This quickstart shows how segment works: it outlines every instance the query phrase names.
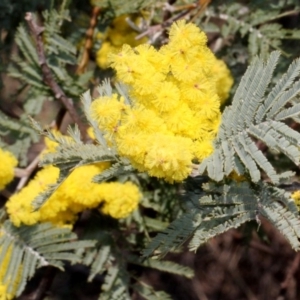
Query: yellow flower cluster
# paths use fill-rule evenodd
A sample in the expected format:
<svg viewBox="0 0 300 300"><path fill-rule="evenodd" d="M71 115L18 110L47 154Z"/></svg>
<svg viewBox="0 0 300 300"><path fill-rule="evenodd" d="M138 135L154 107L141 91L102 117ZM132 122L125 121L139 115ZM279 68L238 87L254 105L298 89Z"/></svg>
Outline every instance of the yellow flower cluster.
<svg viewBox="0 0 300 300"><path fill-rule="evenodd" d="M32 203L33 199L46 190L51 184L55 184L59 176L59 168L52 166L48 166L39 171L33 180L18 193L12 196L6 204L7 209L10 219L15 226L19 226L22 224L31 225L40 222L51 222L58 226L63 226L67 224L72 224L76 221L78 213L88 209L99 208L100 211L117 219L127 217L137 206L141 197L138 187L130 182L122 183L116 182L102 183L100 184L92 182L92 178L96 175L101 173L111 165L107 162L103 162L79 167L73 170L67 178L51 196L40 209L34 211ZM53 148L53 142L48 142L45 143Z"/></svg>
<svg viewBox="0 0 300 300"><path fill-rule="evenodd" d="M14 176L14 167L16 167L18 163L17 159L15 158L13 154L0 148L0 160L1 164L0 179L0 190L4 189L5 186L13 180Z"/></svg>
<svg viewBox="0 0 300 300"><path fill-rule="evenodd" d="M300 190L296 190L298 191L293 192L291 196L292 199L294 199L296 206L297 204L298 210L300 207Z"/></svg>
<svg viewBox="0 0 300 300"><path fill-rule="evenodd" d="M212 71L216 79L216 81L217 93L220 99L222 105L223 104L224 104L227 99L228 99L230 90L233 84L233 77L232 77L230 72L225 63L223 60L217 59L213 67Z"/></svg>
<svg viewBox="0 0 300 300"><path fill-rule="evenodd" d="M220 100L218 93L223 97L227 96L231 83L223 79L215 70L225 70L206 45L208 37L196 26L181 20L171 26L169 43L158 50L147 44L140 45L133 49L128 45L124 45L121 52L111 55L111 64L116 71L118 80L126 84L132 101L132 106L126 105L123 98L116 95L99 97L92 104L91 110L94 118L98 121L100 128L105 132L108 143L115 143L120 155L129 158L134 167L141 171L147 171L150 175L165 179L170 182L183 180L190 174L193 159L201 161L212 153L213 149L212 142L218 130L221 116L220 109ZM226 83L227 87L221 88L216 86L222 82ZM227 72L224 77L228 77Z"/></svg>
<svg viewBox="0 0 300 300"><path fill-rule="evenodd" d="M4 257L1 262L0 269L0 300L10 300L14 299L15 295L17 291L16 288L17 287L20 280L20 277L22 269L21 267L18 271L18 278L14 283L14 287L12 292L10 293L8 293L8 286L4 282L5 273L6 273L10 260L11 260L12 246L10 246L7 250ZM0 251L1 253L1 248ZM9 282L9 277L8 280Z"/></svg>
<svg viewBox="0 0 300 300"><path fill-rule="evenodd" d="M132 15L123 15L114 19L111 24L103 35L99 34L97 38L103 40L101 47L98 51L96 57L96 61L98 66L104 69L109 67L108 55L111 53L117 53L121 48L123 44L128 44L132 46L136 46L147 41L147 38L143 38L138 40L135 39L138 33L132 29L126 21L126 18L130 18L132 22L138 25L141 21L141 17L136 16Z"/></svg>

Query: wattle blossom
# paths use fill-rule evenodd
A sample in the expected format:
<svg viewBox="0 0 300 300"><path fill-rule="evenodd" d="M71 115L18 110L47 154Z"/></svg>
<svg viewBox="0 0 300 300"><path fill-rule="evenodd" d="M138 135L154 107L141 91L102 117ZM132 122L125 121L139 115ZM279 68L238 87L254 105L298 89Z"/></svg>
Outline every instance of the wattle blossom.
<svg viewBox="0 0 300 300"><path fill-rule="evenodd" d="M39 209L35 210L33 205L33 201L37 196L46 191L49 187L57 182L59 175L59 168L52 166L47 166L40 170L30 182L19 192L10 197L6 205L7 211L11 221L15 226L26 225L32 225L41 222L50 222L57 226L72 226L77 219L79 213L87 209L94 209L98 208L104 213L116 218L125 218L137 208L141 195L137 186L131 183L127 183L111 182L108 189L108 183L93 183L93 177L99 174L111 166L109 162L102 162L82 166L75 168L63 182ZM42 153L54 152L58 144L46 138L45 144L49 147Z"/></svg>
<svg viewBox="0 0 300 300"><path fill-rule="evenodd" d="M137 41L136 37L139 33L130 26L126 20L128 18L135 24L138 26L141 22L143 18L132 15L121 15L113 20L111 25L108 28L103 34L99 33L95 38L102 41L101 46L97 52L96 57L96 61L98 66L104 69L109 67L109 62L108 58L109 54L113 53L117 53L121 48L123 44L128 44L132 46L136 46L142 43L148 42L146 37L138 40Z"/></svg>
<svg viewBox="0 0 300 300"><path fill-rule="evenodd" d="M171 182L184 180L191 173L193 161L201 161L213 152L213 141L217 133L220 122L220 104L228 94L232 81L230 74L225 65L221 64L207 46L207 37L198 27L181 20L172 25L169 34L169 42L159 50L150 45L143 44L133 48L128 45L124 45L121 51L110 56L111 65L116 71L117 79L127 86L132 105L127 104L123 109L117 108L116 100L120 106L126 105L114 95L110 97L104 96L97 98L92 105L92 112L100 127L111 141L113 140L119 154L129 159L133 166L142 172L147 171L149 175L161 178ZM109 102L116 107L115 111L105 108ZM114 128L107 120L113 120ZM224 84L222 88L216 84Z"/></svg>
<svg viewBox="0 0 300 300"><path fill-rule="evenodd" d="M293 192L291 196L291 197L295 202L295 203L297 206L299 210L300 206L300 190L296 190L298 191Z"/></svg>
<svg viewBox="0 0 300 300"><path fill-rule="evenodd" d="M6 185L12 181L14 177L14 168L17 166L18 162L14 155L8 151L6 151L0 148L0 159L1 163L0 180L0 190L4 189Z"/></svg>

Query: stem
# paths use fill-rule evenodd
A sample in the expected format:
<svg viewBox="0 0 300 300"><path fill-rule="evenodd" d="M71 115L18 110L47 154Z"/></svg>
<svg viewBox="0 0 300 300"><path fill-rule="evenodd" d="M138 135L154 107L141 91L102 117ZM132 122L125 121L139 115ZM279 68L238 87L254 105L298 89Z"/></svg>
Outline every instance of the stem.
<svg viewBox="0 0 300 300"><path fill-rule="evenodd" d="M75 109L72 99L68 98L64 92L54 79L50 68L47 63L45 53L42 37L42 33L44 30L44 28L37 25L33 18L33 14L27 11L25 18L27 22L31 32L34 37L36 41L36 45L39 62L42 72L43 76L43 80L53 92L56 99L60 101L67 110L75 123L77 123L82 137L84 138L86 136L86 132L85 127Z"/></svg>
<svg viewBox="0 0 300 300"><path fill-rule="evenodd" d="M45 272L40 282L38 287L33 294L30 295L30 299L35 300L43 300L45 297L47 292L51 286L55 276L57 272L57 270L55 267L49 266Z"/></svg>
<svg viewBox="0 0 300 300"><path fill-rule="evenodd" d="M77 74L82 74L85 70L86 67L89 60L89 54L92 47L93 38L94 32L94 30L97 24L97 19L101 9L100 7L94 7L93 9L89 27L86 33L86 37L84 49L82 57L80 62L76 71Z"/></svg>

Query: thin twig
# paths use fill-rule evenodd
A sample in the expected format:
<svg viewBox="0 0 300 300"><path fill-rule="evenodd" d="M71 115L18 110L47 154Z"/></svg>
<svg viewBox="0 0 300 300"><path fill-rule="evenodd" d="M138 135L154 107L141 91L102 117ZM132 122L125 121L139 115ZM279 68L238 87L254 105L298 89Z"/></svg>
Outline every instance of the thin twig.
<svg viewBox="0 0 300 300"><path fill-rule="evenodd" d="M40 159L40 154L38 154L32 162L24 169L15 168L15 176L17 177L21 177L21 178L16 188L16 192L20 191L25 185L29 179L33 171L35 170L39 163Z"/></svg>
<svg viewBox="0 0 300 300"><path fill-rule="evenodd" d="M267 22L269 22L280 19L281 18L292 15L296 15L300 13L300 10L296 9L295 10L287 11L275 16L272 18L267 20Z"/></svg>
<svg viewBox="0 0 300 300"><path fill-rule="evenodd" d="M156 32L161 31L162 31L173 24L172 23L187 16L189 14L190 14L193 9L195 9L195 7L191 7L193 8L184 11L172 17L160 24L151 26L145 31L137 36L136 35L136 40L138 40L148 35L154 35Z"/></svg>
<svg viewBox="0 0 300 300"><path fill-rule="evenodd" d="M160 24L155 25L151 26L145 31L137 36L136 39L138 40L148 35L151 36L160 31L162 31L171 26L173 22L177 21L187 16L200 7L200 11L196 14L197 17L199 12L200 14L212 0L199 0L194 3L178 7L181 11L182 7L184 10L178 14L172 17L170 17L170 13L175 11L178 10L171 5L176 1L173 1L167 2L166 7L166 12L168 12L164 14L164 19L162 23ZM192 18L191 22L193 22L195 18ZM169 17L169 18L168 19L165 17Z"/></svg>
<svg viewBox="0 0 300 300"><path fill-rule="evenodd" d="M37 168L41 158L41 154L45 148L45 145L43 145L39 152L36 156L31 162L25 169L20 168L16 168L14 169L14 173L15 177L20 178L20 180L16 188L15 192L17 192L21 190L26 184L30 178L35 169ZM52 129L56 128L56 122L54 121L50 124L49 128L53 128Z"/></svg>
<svg viewBox="0 0 300 300"><path fill-rule="evenodd" d="M76 71L76 74L81 74L85 71L87 64L89 60L89 54L92 47L94 31L95 28L97 23L97 19L101 9L100 7L94 7L92 11L92 15L90 20L90 24L88 29L86 33L86 37L83 54L80 62Z"/></svg>
<svg viewBox="0 0 300 300"><path fill-rule="evenodd" d="M41 300L45 299L45 297L50 288L57 273L57 271L58 269L52 266L48 266L47 269L43 275L38 287L37 288L32 294L27 297L28 300Z"/></svg>
<svg viewBox="0 0 300 300"><path fill-rule="evenodd" d="M209 4L210 4L211 0L200 0L198 3L198 5L199 9L197 13L192 17L191 22L194 22L199 15L206 9Z"/></svg>
<svg viewBox="0 0 300 300"><path fill-rule="evenodd" d="M299 267L300 259L300 255L298 252L295 256L293 261L292 264L288 270L288 271L284 280L281 284L281 288L282 290L287 289L292 278L298 269Z"/></svg>
<svg viewBox="0 0 300 300"><path fill-rule="evenodd" d="M12 195L13 194L9 191L5 189L0 192L1 196L3 196L7 199L9 199Z"/></svg>
<svg viewBox="0 0 300 300"><path fill-rule="evenodd" d="M232 251L228 249L222 252L219 246L216 241L212 241L208 244L208 248L209 248L216 259L220 264L231 276L235 283L239 286L240 290L244 293L248 300L256 300L257 298L247 284L240 275L238 270L230 262L230 257L233 256ZM234 254L235 265L238 263L237 260L240 260L236 257L242 255L236 251Z"/></svg>
<svg viewBox="0 0 300 300"><path fill-rule="evenodd" d="M83 138L86 136L86 129L75 109L73 103L72 99L67 97L64 92L54 79L51 70L48 65L46 59L42 37L41 35L44 30L44 28L36 24L33 18L33 14L27 11L25 18L27 22L31 32L34 37L35 38L39 63L42 71L43 77L44 82L47 84L54 94L55 98L61 102L68 111L70 115L73 120L78 126L80 131Z"/></svg>

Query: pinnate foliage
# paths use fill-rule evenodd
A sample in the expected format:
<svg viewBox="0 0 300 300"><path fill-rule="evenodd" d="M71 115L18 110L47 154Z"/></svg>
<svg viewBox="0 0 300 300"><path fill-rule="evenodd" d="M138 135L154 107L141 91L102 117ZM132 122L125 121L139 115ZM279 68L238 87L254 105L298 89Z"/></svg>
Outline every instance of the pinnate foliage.
<svg viewBox="0 0 300 300"><path fill-rule="evenodd" d="M124 56L112 55L115 59L113 66L117 71L117 79L124 82L111 84L106 79L99 88L99 99L94 101L89 91L82 94L82 105L85 117L94 132L88 143L80 133L76 124L68 132L69 137L54 134L51 130L47 130L34 121L28 122L27 114L34 116L39 115L46 100L60 100L46 82L37 48L37 44L24 25L19 25L15 40L20 52L13 57L9 70L11 76L20 80L22 85L18 92L26 91L23 106L24 114L17 120L0 113L0 134L8 140L14 137L16 142L6 145L6 140L0 143L17 156L21 166L27 164L28 149L42 134L59 145L54 152L43 155L40 167L55 166L59 168L59 179L33 200L34 209L40 209L68 178L73 170L87 165L105 162L110 166L92 179L95 183L132 181L144 193L139 206L128 218L117 220L104 214L101 206L91 212L88 225L93 224L90 237L87 227L79 238L70 229L45 223L16 227L8 219L5 213L1 210L0 245L0 287L5 286L8 294L20 295L38 268L51 266L63 269L66 262L83 264L91 269L87 280L92 282L99 274L103 280L99 299L131 299L133 292L147 299L172 299L166 292L156 290L141 280L131 271L132 267L151 268L192 279L194 270L171 261L161 260L168 252L181 250L186 244L191 251L195 251L210 239L232 228L236 228L249 221L260 225L261 217L268 219L286 238L295 250L300 250L300 223L298 209L290 194L278 186L294 175L290 172L280 173L259 145L264 145L274 153L283 154L298 166L300 158L299 148L300 134L289 126L290 119L300 124L300 106L299 102L300 86L300 59L295 60L281 77L274 80L280 55L277 50L268 55L270 49L280 49L282 39L299 39L299 30L285 30L276 20L282 8L280 2L273 12L257 9L251 14L241 14L243 5L237 4L208 8L202 17L207 18L205 25L209 24L214 17L222 21L221 32L224 38L238 34L248 38L249 55L253 60L237 88L231 105L224 109L219 130L220 104L216 95L214 122L209 130L209 142L214 141L209 150L201 148L205 154L192 161L189 155L187 170L180 179L185 178L181 204L176 197L179 187L148 176L150 167L145 168L139 155L133 158L120 153L122 138L118 131L133 111L152 117L150 110L154 110L168 125L163 141L170 137L184 135L194 141L203 137L196 130L196 124L173 132L175 122L168 123L177 107L167 107L166 102L159 103L155 97L159 94L170 100L182 100L191 87L186 84L191 78L191 72L181 72L183 68L190 67L196 79L209 90L218 78L210 82L211 77L199 78L204 74L214 73L209 65L200 64L203 72L199 73L199 56L186 64L186 53L206 54L204 62L216 60L208 48L203 53L193 52L199 45L193 44L182 53L180 46L187 46L185 39L171 41L186 23L182 22L170 35L171 44L161 51L149 45L143 45L136 49L123 47ZM75 75L70 71L78 63L77 48L64 34L63 23L69 20L68 3L64 1L60 10L43 11L43 42L47 64L54 79L66 94L67 98L76 100L88 87L90 72ZM152 1L95 1L92 6L102 5L105 11L99 18L135 12L152 4L151 10L158 9ZM116 120L111 128L103 126L102 104L110 97L121 108L122 118ZM133 141L139 142L150 133L137 130L137 126L125 126L122 131L127 133L132 130ZM142 154L146 158L155 140L149 138ZM198 112L204 113L205 106L200 105L197 96L189 107L200 106ZM178 53L168 63L166 54ZM206 38L202 32L202 46L206 48ZM141 61L148 55L153 58L146 62ZM197 177L188 176L192 168ZM143 107L154 101L147 111ZM168 23L162 22L162 33ZM232 79L228 70L228 80L232 85ZM160 43L153 36L149 41ZM181 57L181 64L176 61L177 55ZM101 113L95 114L95 107ZM163 68L161 58L165 59ZM134 67L134 73L128 66ZM140 120L149 121L148 117ZM143 28L132 28L137 31Z"/></svg>
<svg viewBox="0 0 300 300"><path fill-rule="evenodd" d="M300 91L298 78L300 70L299 59L293 62L287 71L271 90L267 90L275 67L279 57L279 52L273 52L265 64L262 59L256 58L247 70L238 87L231 106L227 107L224 112L221 125L215 142L213 154L202 162L199 166L199 174L204 174L208 177L200 177L200 182L193 186L193 191L187 192L186 201L189 203L186 212L170 224L166 230L155 237L144 251L146 257L152 254L160 256L164 255L172 249L176 249L190 238L189 248L194 251L209 239L231 228L236 228L247 221L255 220L259 223L259 217L264 215L288 239L292 247L296 250L300 250L299 233L299 214L294 201L289 194L275 185L292 175L291 173L276 174L275 169L255 143L254 138L261 140L269 147L288 156L294 163L299 164L299 133L281 121L300 115L300 110L295 98ZM228 179L234 172L239 175L243 182L230 181L228 185ZM262 183L262 174L266 174L270 178L270 183ZM202 185L203 191L200 187L205 179L216 182ZM198 194L195 189L196 185L198 189Z"/></svg>
<svg viewBox="0 0 300 300"><path fill-rule="evenodd" d="M284 1L278 1L276 5L272 2L266 2L256 1L248 7L247 7L237 1L220 5L217 0L214 6L210 7L207 13L208 23L211 19L217 17L224 21L220 27L220 31L224 38L228 38L230 36L239 34L248 41L247 46L248 54L252 60L256 55L260 55L265 58L266 58L272 50L279 50L284 52L283 41L290 40L299 40L300 36L300 31L286 28L279 22L280 16L290 13L289 12ZM288 4L290 4L291 11L296 12L300 9L299 3L292 1Z"/></svg>
<svg viewBox="0 0 300 300"><path fill-rule="evenodd" d="M253 138L257 139L265 143L268 147L284 154L296 164L299 164L300 154L299 148L300 134L282 122L289 118L299 115L299 105L293 101L300 90L300 81L296 79L300 71L300 59L297 60L292 63L288 70L271 90L267 94L266 92L279 57L279 52L273 52L266 63L257 58L248 69L241 81L233 99L232 105L225 109L223 114L222 123L215 142L215 149L213 155L206 159L200 164L199 169L200 173L207 171L208 176L214 180L219 181L234 171L241 176L246 172L250 175L252 182L259 182L261 179L261 171L265 172L271 181L275 184L279 182L279 177L274 168L267 159L255 143Z"/></svg>
<svg viewBox="0 0 300 300"><path fill-rule="evenodd" d="M95 241L76 241L76 235L69 229L56 228L49 223L45 223L32 226L23 226L19 228L12 225L10 221L6 221L1 227L0 248L0 259L3 263L6 260L7 267L1 279L3 284L7 285L7 292L10 293L14 292L16 295L20 295L24 288L26 283L34 274L37 268L48 266L54 266L63 269L64 261L69 261L72 263L77 263L81 262L81 255L77 254L76 250L95 246ZM9 251L9 256L6 255Z"/></svg>

